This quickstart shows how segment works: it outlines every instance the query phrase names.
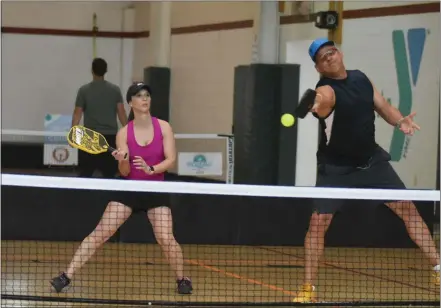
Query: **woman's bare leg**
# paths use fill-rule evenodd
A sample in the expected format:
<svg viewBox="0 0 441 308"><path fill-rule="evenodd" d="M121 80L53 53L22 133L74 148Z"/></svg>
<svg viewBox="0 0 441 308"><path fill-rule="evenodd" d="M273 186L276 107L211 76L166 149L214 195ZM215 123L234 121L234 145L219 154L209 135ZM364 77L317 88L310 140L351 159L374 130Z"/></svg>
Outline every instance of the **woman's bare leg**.
<svg viewBox="0 0 441 308"><path fill-rule="evenodd" d="M110 202L107 207L99 223L93 232L88 235L83 241L77 250L65 274L70 278L71 278L75 272L83 266L94 254L98 248L108 240L127 219L128 219L132 212L130 208L118 202Z"/></svg>
<svg viewBox="0 0 441 308"><path fill-rule="evenodd" d="M171 211L168 207L158 207L148 211L148 218L152 225L155 237L171 267L176 274L177 279L182 279L184 275L183 272L183 255L182 250L180 246L175 239L173 233L173 225Z"/></svg>
<svg viewBox="0 0 441 308"><path fill-rule="evenodd" d="M118 202L109 202L97 226L83 241L77 250L73 258L68 267L67 271L52 279L51 284L57 292L61 292L64 288L70 284L71 279L75 272L81 268L94 254L99 247L110 238L127 219L131 214L132 210L128 207Z"/></svg>
<svg viewBox="0 0 441 308"><path fill-rule="evenodd" d="M182 249L175 239L173 232L173 224L171 210L167 207L158 207L148 211L148 218L152 224L155 237L171 267L174 271L176 275L178 287L177 287L179 294L190 294L193 289L192 284L190 279L184 276L184 266Z"/></svg>

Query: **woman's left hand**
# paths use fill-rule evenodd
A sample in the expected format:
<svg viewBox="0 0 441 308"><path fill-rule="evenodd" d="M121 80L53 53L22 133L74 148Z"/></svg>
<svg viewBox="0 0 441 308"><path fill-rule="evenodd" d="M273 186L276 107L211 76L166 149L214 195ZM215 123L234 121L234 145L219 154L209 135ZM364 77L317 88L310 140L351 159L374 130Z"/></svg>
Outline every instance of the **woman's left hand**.
<svg viewBox="0 0 441 308"><path fill-rule="evenodd" d="M133 162L133 163L136 168L137 169L142 170L147 174L151 175L154 173L144 160L143 158L139 156L135 156Z"/></svg>

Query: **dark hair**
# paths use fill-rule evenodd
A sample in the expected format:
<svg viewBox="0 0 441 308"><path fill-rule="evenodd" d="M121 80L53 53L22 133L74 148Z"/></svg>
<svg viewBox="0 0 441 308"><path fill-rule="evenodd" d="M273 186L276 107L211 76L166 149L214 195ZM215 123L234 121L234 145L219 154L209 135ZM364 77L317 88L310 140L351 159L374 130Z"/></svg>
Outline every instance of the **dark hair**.
<svg viewBox="0 0 441 308"><path fill-rule="evenodd" d="M129 88L127 91L126 97L127 103L130 103L133 96L134 96L139 92L142 90L146 90L151 96L152 92L150 86L142 82L134 82ZM130 121L134 120L134 113L132 108L131 107L128 117L128 121Z"/></svg>
<svg viewBox="0 0 441 308"><path fill-rule="evenodd" d="M104 59L100 58L95 58L92 63L92 70L93 74L99 77L100 77L104 76L107 72L107 63Z"/></svg>
<svg viewBox="0 0 441 308"><path fill-rule="evenodd" d="M131 108L128 116L128 120L129 122L134 120L134 113L132 108Z"/></svg>

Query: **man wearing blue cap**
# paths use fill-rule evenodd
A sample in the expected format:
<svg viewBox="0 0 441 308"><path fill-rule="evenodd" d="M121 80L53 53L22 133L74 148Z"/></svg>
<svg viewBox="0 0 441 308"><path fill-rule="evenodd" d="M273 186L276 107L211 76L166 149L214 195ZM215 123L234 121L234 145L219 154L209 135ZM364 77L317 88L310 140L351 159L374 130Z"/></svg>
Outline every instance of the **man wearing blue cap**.
<svg viewBox="0 0 441 308"><path fill-rule="evenodd" d="M318 38L309 46L309 54L321 77L316 86L317 98L311 111L320 123L320 140L317 155L318 169L316 187L362 187L392 189L405 189L405 186L390 164L390 155L375 142L375 111L379 114L385 121L406 134L411 135L420 128L413 120L414 112L404 118L400 112L386 101L364 73L358 70L345 70L342 54L332 41L325 38ZM311 218L308 232L305 238L305 282L294 301L303 303L316 301L316 289L314 284L318 270L319 260L324 250L324 241L325 235L335 213L345 208L346 204L345 200L333 199L314 199L314 211ZM439 255L428 228L418 212L413 202L404 200L384 200L373 204L384 204L403 220L410 237L420 248L433 267L433 285L439 288Z"/></svg>

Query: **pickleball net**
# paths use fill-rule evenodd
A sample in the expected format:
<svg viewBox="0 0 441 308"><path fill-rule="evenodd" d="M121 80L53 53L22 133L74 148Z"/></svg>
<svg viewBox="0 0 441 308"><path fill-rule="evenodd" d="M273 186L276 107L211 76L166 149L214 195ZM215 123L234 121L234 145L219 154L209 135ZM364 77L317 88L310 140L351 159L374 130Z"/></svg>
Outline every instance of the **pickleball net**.
<svg viewBox="0 0 441 308"><path fill-rule="evenodd" d="M78 304L90 307L102 304L108 307L155 305L220 306L256 305L261 306L293 306L306 304L292 302L304 285L305 261L304 241L312 211L311 204L314 198L329 199L343 198L349 203L345 211L336 215L326 235L325 250L320 262L315 283L315 302L305 303L314 306L440 306L439 287L435 282L436 273L430 260L410 239L403 222L384 206L375 206L382 200L413 200L428 228L426 233L418 221L417 213L407 210L413 223L408 226L428 251L433 243L434 206L440 199L439 191L425 190L328 189L323 188L237 185L179 182L152 182L92 179L2 174L2 283L1 290L3 307L20 307L27 302L31 306L60 307ZM183 275L190 277L194 289L191 295L178 294L175 273L157 242L145 212L133 213L112 237L99 248L82 267L77 267L70 285L59 294L54 291L49 281L67 269L82 240L90 236L103 214L109 200L121 193L153 192L170 195L174 235L183 252ZM171 238L164 237L162 243L171 243Z"/></svg>

